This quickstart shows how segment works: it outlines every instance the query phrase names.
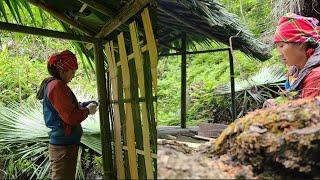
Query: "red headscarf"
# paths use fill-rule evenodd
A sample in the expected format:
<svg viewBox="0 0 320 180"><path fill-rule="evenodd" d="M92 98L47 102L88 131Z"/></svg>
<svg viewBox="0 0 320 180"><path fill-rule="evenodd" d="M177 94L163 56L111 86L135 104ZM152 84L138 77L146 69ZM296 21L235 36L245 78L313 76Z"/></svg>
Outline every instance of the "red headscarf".
<svg viewBox="0 0 320 180"><path fill-rule="evenodd" d="M77 60L75 55L70 51L68 50L66 50L59 53L54 54L49 57L49 61L48 62L50 66L54 65L56 67L60 69L65 71L72 70L77 70L78 68Z"/></svg>
<svg viewBox="0 0 320 180"><path fill-rule="evenodd" d="M288 13L288 14L280 18L275 35L274 36L274 43L282 42L299 43L318 43L320 40L320 29L318 26L319 21L317 19L310 17L305 17L297 15L293 13Z"/></svg>

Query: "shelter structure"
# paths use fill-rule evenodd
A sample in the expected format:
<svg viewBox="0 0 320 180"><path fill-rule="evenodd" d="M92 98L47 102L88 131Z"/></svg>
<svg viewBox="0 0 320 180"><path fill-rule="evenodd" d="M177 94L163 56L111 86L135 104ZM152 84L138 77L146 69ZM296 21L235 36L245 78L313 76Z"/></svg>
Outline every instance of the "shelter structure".
<svg viewBox="0 0 320 180"><path fill-rule="evenodd" d="M154 96L156 96L157 64L157 50L153 30L153 26L155 9L154 2L150 0L113 0L109 1L97 0L20 0L18 1L4 1L8 8L3 7L3 2L0 3L0 14L5 21L0 22L0 30L37 35L70 40L78 42L82 52L89 58L93 60L95 65L97 88L99 104L99 112L102 147L103 173L105 179L152 179L156 178L156 133L154 107ZM48 13L62 23L65 33L36 27L25 26L20 17L21 9L29 13L30 17L34 19L31 8L31 4ZM6 15L8 10L17 22L9 22Z"/></svg>
<svg viewBox="0 0 320 180"><path fill-rule="evenodd" d="M160 57L181 55L181 110L180 121L181 128L186 128L186 115L187 111L186 98L186 79L187 75L186 71L187 61L187 55L192 54L209 53L223 51L227 51L229 55L230 69L231 94L232 98L231 109L232 118L236 119L234 80L234 71L232 50L240 50L249 56L263 61L270 58L270 51L267 45L258 40L247 30L245 25L241 24L240 20L237 16L226 11L217 1L207 0L199 0L195 1L191 0L185 1L159 0L157 8L157 38L159 55ZM211 42L214 41L223 48L207 50L198 50L196 45L199 44L207 49L211 47ZM187 51L192 48L195 51Z"/></svg>

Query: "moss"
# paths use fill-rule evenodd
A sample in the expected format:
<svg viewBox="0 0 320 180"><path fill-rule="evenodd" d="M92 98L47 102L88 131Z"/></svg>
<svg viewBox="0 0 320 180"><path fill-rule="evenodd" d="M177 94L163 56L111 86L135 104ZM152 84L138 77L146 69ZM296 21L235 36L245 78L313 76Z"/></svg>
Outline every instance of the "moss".
<svg viewBox="0 0 320 180"><path fill-rule="evenodd" d="M257 110L242 118L238 119L227 127L217 139L215 143L215 154L230 154L236 159L243 163L249 163L257 170L265 168L266 161L270 164L280 163L285 169L295 171L298 173L315 174L319 174L320 165L317 162L314 157L318 156L319 152L318 148L320 145L320 98L314 98L312 99L302 99L291 101L273 108Z"/></svg>

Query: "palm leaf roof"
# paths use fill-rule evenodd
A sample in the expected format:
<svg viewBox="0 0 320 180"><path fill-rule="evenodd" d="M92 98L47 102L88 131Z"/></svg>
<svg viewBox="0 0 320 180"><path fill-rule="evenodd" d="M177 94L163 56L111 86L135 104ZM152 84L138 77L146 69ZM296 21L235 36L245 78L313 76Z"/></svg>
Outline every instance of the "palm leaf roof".
<svg viewBox="0 0 320 180"><path fill-rule="evenodd" d="M173 39L183 32L187 32L187 39L190 45L195 43L202 44L209 44L212 40L218 43L229 44L229 38L239 33L239 37L233 39L233 47L242 51L248 55L263 60L269 59L269 52L266 45L255 39L248 31L236 15L227 12L219 3L214 0L157 0L156 6L153 6L152 17L156 31L156 37L158 44L159 52L168 51L168 46L178 46L180 39ZM118 17L125 12L130 12L130 7L137 6L142 7L149 3L149 0L109 0L107 1L101 0L25 0L0 0L0 16L3 20L8 21L6 14L9 10L17 24L23 24L21 17L21 12L27 12L30 17L34 20L34 14L30 6L30 3L37 6L46 11L60 20L64 29L68 32L107 39L114 39L120 31L124 32L125 36L129 34L128 23L124 23L118 26L115 30L111 32L106 29L116 19L125 21ZM81 51L87 55L87 57L92 57L92 49L87 50L85 44L79 44ZM133 16L132 19L140 16L135 12L131 12ZM141 23L138 19L138 26L142 27Z"/></svg>

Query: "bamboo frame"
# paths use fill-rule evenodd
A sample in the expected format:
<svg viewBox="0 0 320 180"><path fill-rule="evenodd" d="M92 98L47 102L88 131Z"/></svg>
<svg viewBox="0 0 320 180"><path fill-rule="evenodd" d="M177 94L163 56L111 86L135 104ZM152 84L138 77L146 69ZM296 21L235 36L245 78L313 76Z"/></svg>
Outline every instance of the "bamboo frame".
<svg viewBox="0 0 320 180"><path fill-rule="evenodd" d="M126 45L124 39L124 34L120 33L117 38L117 42L109 41L106 46L106 53L108 57L109 66L108 70L110 74L112 90L112 98L111 102L113 106L114 118L114 141L117 171L117 177L120 179L126 178L137 179L152 179L156 178L156 146L156 139L156 135L155 120L153 112L153 106L154 98L153 94L154 84L154 78L150 77L156 75L156 67L151 69L151 65L156 66L157 62L157 51L153 35L151 22L147 7L141 14L144 25L145 35L145 40L141 41L138 33L139 29L137 23L133 22L129 24L130 35L131 39L132 53L128 54L126 48L130 45ZM117 48L113 47L117 43ZM146 61L150 64L146 66ZM124 158L123 162L121 158ZM120 151L122 148L123 152Z"/></svg>

